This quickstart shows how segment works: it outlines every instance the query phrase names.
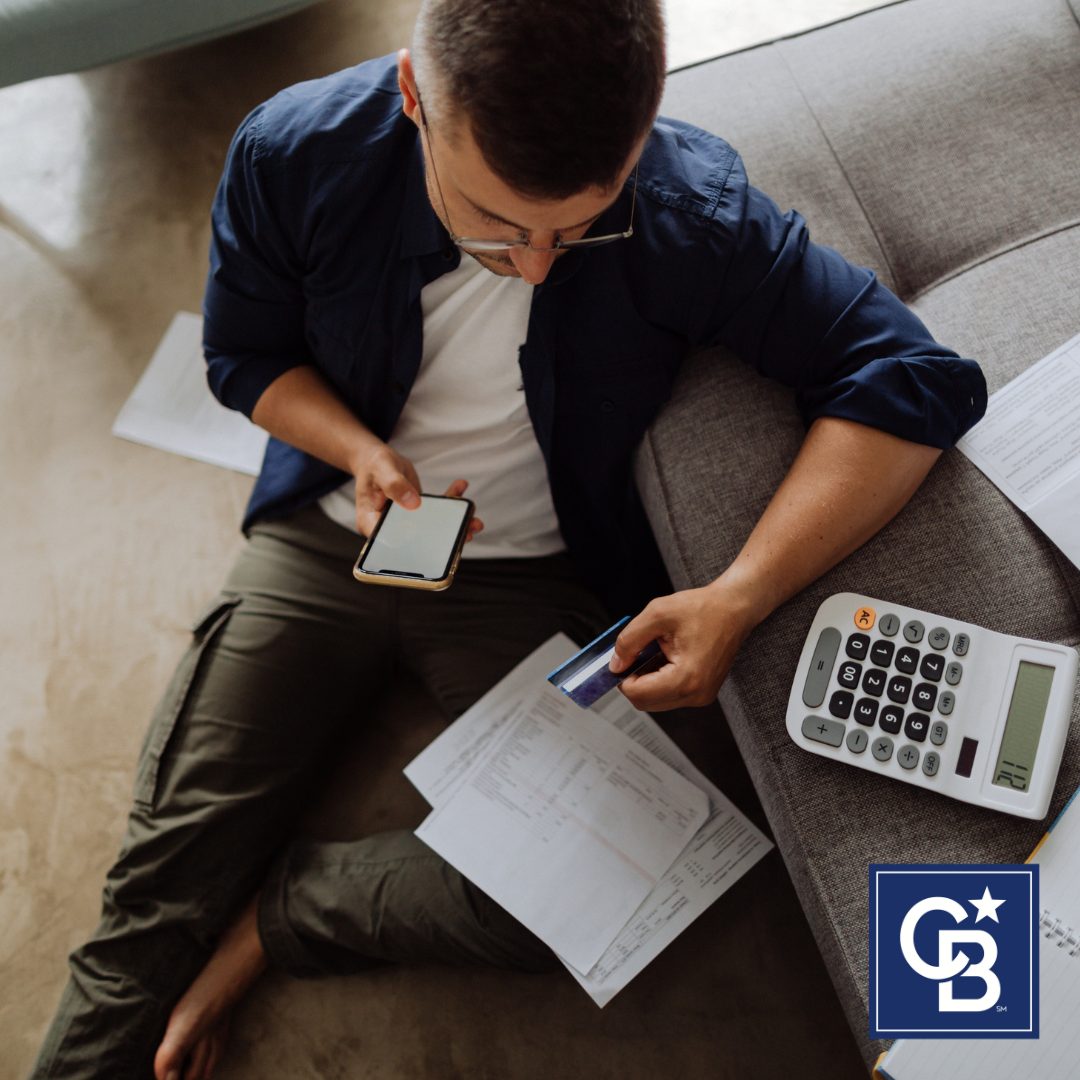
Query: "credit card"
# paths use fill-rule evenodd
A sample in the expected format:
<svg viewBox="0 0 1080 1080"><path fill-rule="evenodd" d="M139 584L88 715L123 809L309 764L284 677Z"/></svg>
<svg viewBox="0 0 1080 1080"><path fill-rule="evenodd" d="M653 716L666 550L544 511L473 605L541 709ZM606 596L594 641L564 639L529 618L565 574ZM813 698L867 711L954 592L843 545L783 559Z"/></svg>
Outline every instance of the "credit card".
<svg viewBox="0 0 1080 1080"><path fill-rule="evenodd" d="M636 656L627 669L615 674L608 669L615 650L615 642L622 629L631 620L628 616L621 619L547 676L547 681L559 689L581 707L588 708L621 683L626 676L656 669L666 660L657 641L651 642Z"/></svg>

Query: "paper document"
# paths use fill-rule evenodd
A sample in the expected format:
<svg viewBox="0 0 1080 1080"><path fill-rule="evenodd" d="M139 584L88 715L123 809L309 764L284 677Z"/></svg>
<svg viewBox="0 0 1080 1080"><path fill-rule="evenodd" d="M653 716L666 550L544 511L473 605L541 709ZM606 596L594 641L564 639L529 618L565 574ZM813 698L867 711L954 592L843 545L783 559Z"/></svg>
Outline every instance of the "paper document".
<svg viewBox="0 0 1080 1080"><path fill-rule="evenodd" d="M598 713L601 718L622 731L644 749L691 780L709 796L709 814L668 869L606 946L591 970L584 974L563 955L563 963L600 1006L605 1005L773 846L691 763L648 714L636 711L622 696L614 693ZM524 707L526 699L548 691L540 689L545 672L572 656L578 649L566 636L559 633L537 650L446 730L405 769L407 776L434 807L444 804L506 723ZM589 715L573 707L572 716Z"/></svg>
<svg viewBox="0 0 1080 1080"><path fill-rule="evenodd" d="M1038 362L989 398L986 416L958 442L957 447L997 485L1005 495L1026 513L1075 565L1080 566L1080 335Z"/></svg>
<svg viewBox="0 0 1080 1080"><path fill-rule="evenodd" d="M709 814L707 795L598 716L579 708L545 682L506 722L494 743L443 805L435 810L416 832L422 840L580 971L588 972Z"/></svg>
<svg viewBox="0 0 1080 1080"><path fill-rule="evenodd" d="M212 395L206 381L206 366L202 352L202 318L195 314L180 311L174 318L143 375L121 410L112 428L113 435L194 459L252 475L259 474L268 435L240 413L222 406Z"/></svg>

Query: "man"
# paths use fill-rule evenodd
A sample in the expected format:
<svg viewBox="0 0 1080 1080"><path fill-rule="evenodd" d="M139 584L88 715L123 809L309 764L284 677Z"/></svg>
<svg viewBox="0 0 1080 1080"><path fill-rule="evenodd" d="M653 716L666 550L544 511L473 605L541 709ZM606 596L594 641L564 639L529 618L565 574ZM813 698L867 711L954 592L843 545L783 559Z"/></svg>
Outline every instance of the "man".
<svg viewBox="0 0 1080 1080"><path fill-rule="evenodd" d="M211 388L224 403L245 412L273 435L244 523L250 542L205 618L153 722L140 761L128 834L106 886L103 921L91 942L71 955L72 976L38 1063L38 1076L168 1077L208 1075L222 1054L226 1013L269 962L298 975L362 970L375 963L419 958L543 968L553 961L547 948L405 831L345 844L283 843L333 740L356 725L396 668L410 666L454 717L556 629L583 641L625 610L637 614L618 640L617 668L655 637L670 663L622 685L635 706L654 711L712 702L742 640L766 615L872 535L906 503L939 454L983 414L986 390L978 367L935 343L920 322L869 274L810 242L804 222L748 186L737 154L721 140L675 120L654 123L664 75L662 18L656 0L571 2L428 0L412 49L284 92L249 115L234 139L215 204L205 338ZM796 389L810 429L798 458L735 562L707 587L672 593L630 476L632 451L667 397L688 347L719 342ZM425 490L461 494L468 485L480 515L455 585L443 595L365 586L353 582L348 567L387 498L415 508Z"/></svg>

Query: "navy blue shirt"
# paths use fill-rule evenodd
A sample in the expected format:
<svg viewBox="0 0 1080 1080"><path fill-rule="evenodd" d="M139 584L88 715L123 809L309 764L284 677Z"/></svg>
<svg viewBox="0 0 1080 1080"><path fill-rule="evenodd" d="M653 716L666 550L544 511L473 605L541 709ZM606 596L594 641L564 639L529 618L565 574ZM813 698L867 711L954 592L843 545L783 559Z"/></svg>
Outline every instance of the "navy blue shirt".
<svg viewBox="0 0 1080 1080"><path fill-rule="evenodd" d="M564 253L534 292L527 334L519 359L527 406L544 459L563 538L581 573L618 614L635 612L651 597L671 589L632 478L631 457L649 424L667 400L684 357L691 346L723 344L764 374L793 388L805 422L827 415L858 421L919 443L947 448L984 414L987 390L978 365L937 344L922 323L867 270L810 241L805 221L749 185L739 155L722 139L679 121L659 119L641 157L633 237L589 251ZM421 289L461 261L427 199L418 130L403 113L393 55L290 88L252 111L234 137L213 207L210 270L204 304L204 344L210 388L222 403L249 415L269 384L295 365L314 365L361 420L381 439L389 441L420 365L422 340ZM293 512L349 479L342 471L272 438L242 526ZM589 231L597 235L624 230L630 211L630 183Z"/></svg>

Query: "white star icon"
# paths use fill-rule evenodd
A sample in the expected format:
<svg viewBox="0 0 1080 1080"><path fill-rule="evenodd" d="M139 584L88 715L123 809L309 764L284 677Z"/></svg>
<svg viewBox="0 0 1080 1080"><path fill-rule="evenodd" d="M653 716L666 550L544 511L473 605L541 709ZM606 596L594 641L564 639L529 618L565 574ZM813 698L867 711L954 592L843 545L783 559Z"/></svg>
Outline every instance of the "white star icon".
<svg viewBox="0 0 1080 1080"><path fill-rule="evenodd" d="M991 897L989 888L984 886L984 892L981 899L972 899L968 901L975 907L977 914L975 920L976 924L986 916L999 923L997 908L1004 903L1004 899L996 900Z"/></svg>

